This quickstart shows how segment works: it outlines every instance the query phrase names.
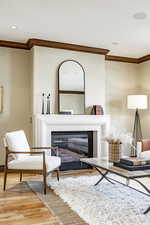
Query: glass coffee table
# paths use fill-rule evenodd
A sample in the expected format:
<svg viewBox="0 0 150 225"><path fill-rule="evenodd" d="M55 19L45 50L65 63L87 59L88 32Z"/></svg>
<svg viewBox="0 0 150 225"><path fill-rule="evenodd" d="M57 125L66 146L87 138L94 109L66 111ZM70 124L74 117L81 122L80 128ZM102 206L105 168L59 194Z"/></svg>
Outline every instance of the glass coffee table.
<svg viewBox="0 0 150 225"><path fill-rule="evenodd" d="M81 161L81 162L89 165L93 167L99 172L101 176L97 183L94 185L97 185L104 179L113 184L114 184L113 181L118 182L120 183L120 182L111 178L107 177L108 173L116 174L117 175L126 179L126 184L127 187L129 185L129 181L132 180L136 181L139 184L145 189L148 194L149 197L150 195L150 189L139 180L140 178L149 177L150 177L150 170L146 170L130 171L117 167L113 166L113 163L109 162L109 161L97 158L84 158L79 160ZM150 210L150 206L149 208L145 210L144 214L148 213ZM134 190L138 191L140 191L134 188L133 188ZM99 170L102 169L103 171ZM144 192L141 193L145 194ZM121 183L122 184L125 185L125 184ZM130 188L132 188L131 185Z"/></svg>

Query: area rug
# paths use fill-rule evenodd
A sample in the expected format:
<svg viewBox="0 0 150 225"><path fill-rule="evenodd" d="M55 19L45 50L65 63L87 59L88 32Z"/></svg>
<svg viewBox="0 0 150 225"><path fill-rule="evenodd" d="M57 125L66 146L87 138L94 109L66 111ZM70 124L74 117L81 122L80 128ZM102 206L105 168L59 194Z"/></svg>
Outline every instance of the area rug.
<svg viewBox="0 0 150 225"><path fill-rule="evenodd" d="M29 181L27 181L27 183L31 189L37 196L45 205L46 206L61 225L88 225L76 212L71 209L67 203L66 203L57 195L55 193L51 188L47 188L47 192L45 196L43 193L43 183L41 180L43 179L36 178L38 179L33 179ZM55 178L54 178L55 180L57 179ZM51 178L50 179L51 181Z"/></svg>
<svg viewBox="0 0 150 225"><path fill-rule="evenodd" d="M95 186L94 185L98 180L100 176L92 176L70 177L60 179L60 182L57 182L56 179L50 179L49 184L56 194L74 210L84 221L90 225L150 225L150 213L144 215L143 212L149 207L150 203L150 197L145 195L130 188L117 183L113 184L103 180L99 185Z"/></svg>

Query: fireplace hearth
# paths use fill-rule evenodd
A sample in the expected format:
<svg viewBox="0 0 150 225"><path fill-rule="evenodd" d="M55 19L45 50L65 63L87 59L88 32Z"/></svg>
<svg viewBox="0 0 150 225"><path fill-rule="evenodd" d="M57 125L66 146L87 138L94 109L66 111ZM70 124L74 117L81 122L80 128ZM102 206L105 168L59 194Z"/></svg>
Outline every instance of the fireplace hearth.
<svg viewBox="0 0 150 225"><path fill-rule="evenodd" d="M60 170L64 171L67 170L74 170L92 168L87 165L81 163L80 160L81 158L88 157L93 157L93 132L91 131L54 131L56 132L52 132L51 137L52 146L58 146L59 150L59 156L61 157L62 163Z"/></svg>

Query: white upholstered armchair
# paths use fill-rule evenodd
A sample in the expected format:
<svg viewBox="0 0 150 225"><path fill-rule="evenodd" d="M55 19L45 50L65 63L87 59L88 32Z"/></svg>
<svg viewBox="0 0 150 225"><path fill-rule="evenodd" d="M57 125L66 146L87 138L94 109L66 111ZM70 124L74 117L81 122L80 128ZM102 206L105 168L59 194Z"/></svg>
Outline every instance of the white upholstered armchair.
<svg viewBox="0 0 150 225"><path fill-rule="evenodd" d="M49 173L53 171L57 171L57 178L59 181L59 168L61 164L61 160L60 157L56 156L52 156L46 153L46 151L52 151L50 150L57 152L58 148L56 147L35 147L31 148L32 149L40 150L43 149L43 151L31 151L27 140L25 134L23 130L19 130L19 131L10 132L5 134L4 141L4 143L6 151L5 166L4 173L4 185L3 189L5 190L6 188L7 174L9 172L20 172L20 183L22 179L22 174L23 172L32 173L36 173L43 174L44 192L45 195L46 193L46 178Z"/></svg>

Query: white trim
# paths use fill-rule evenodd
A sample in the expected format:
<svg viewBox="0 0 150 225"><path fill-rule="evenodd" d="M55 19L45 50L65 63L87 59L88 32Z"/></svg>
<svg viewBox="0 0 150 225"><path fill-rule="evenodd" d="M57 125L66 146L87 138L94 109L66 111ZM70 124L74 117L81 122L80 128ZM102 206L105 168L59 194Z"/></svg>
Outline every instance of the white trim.
<svg viewBox="0 0 150 225"><path fill-rule="evenodd" d="M56 114L48 115L44 115L36 114L34 118L34 144L37 146L51 146L51 132L54 131L93 131L94 142L93 145L93 153L95 157L104 157L106 152L106 142L105 145L102 141L103 138L108 135L110 123L110 116L108 115L54 115Z"/></svg>

